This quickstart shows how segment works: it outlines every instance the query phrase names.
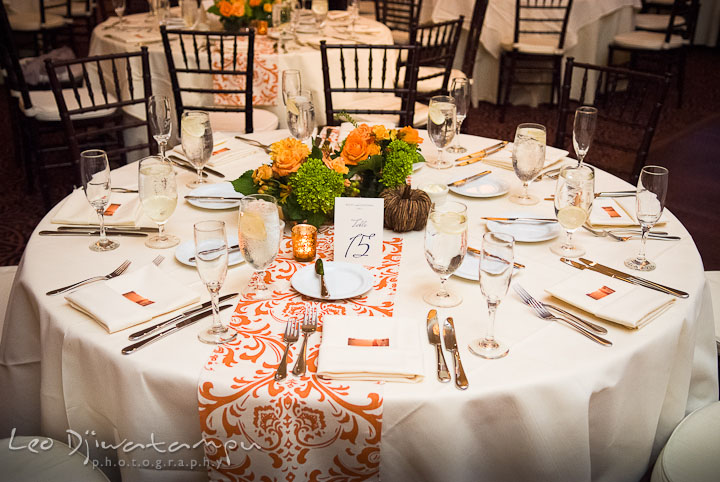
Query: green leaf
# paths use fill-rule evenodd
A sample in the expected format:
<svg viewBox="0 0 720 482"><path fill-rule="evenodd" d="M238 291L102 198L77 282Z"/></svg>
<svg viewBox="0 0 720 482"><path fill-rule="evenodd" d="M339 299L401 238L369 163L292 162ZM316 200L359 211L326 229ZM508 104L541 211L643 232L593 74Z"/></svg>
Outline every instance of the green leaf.
<svg viewBox="0 0 720 482"><path fill-rule="evenodd" d="M314 144L310 154L308 158L320 159L321 161L323 158L322 151L316 146Z"/></svg>
<svg viewBox="0 0 720 482"><path fill-rule="evenodd" d="M307 217L307 223L312 225L318 228L322 225L325 220L326 216L324 213L310 213Z"/></svg>
<svg viewBox="0 0 720 482"><path fill-rule="evenodd" d="M282 207L286 220L295 221L300 221L304 220L307 216L306 212L301 208L294 196L289 196L285 203Z"/></svg>
<svg viewBox="0 0 720 482"><path fill-rule="evenodd" d="M375 155L370 157L364 161L355 166L349 166L349 171L346 177L351 179L355 174L366 171L371 171L376 174L379 173L382 168L383 159L382 155Z"/></svg>
<svg viewBox="0 0 720 482"><path fill-rule="evenodd" d="M245 195L256 194L258 191L258 187L253 181L252 177L254 170L248 170L239 177L231 182L236 192L239 192Z"/></svg>

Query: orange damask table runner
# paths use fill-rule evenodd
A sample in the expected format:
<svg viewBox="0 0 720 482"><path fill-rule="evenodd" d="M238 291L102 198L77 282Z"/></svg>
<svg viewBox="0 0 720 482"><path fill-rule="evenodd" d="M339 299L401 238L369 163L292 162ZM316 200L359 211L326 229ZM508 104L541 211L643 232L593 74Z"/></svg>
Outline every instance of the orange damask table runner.
<svg viewBox="0 0 720 482"><path fill-rule="evenodd" d="M402 238L393 238L384 242L382 266L369 269L376 279L373 289L363 296L341 301L319 303L296 292L290 286L289 278L306 265L293 260L290 239L286 237L276 260L266 273L266 282L273 284L273 300L258 301L242 297L232 318L231 327L238 331L238 337L231 343L216 347L200 377L198 394L200 418L206 453L210 462L209 475L212 480L362 480L377 479L379 473L382 415L383 383L337 381L317 378L316 371L320 335L315 334L308 340L307 377L294 377L290 372L299 353L301 342L293 346L288 359L288 378L277 383L273 378L284 348L282 337L287 319L302 319L306 308L317 306L321 333L324 314L392 316L402 249ZM332 228L323 228L318 237L318 255L326 260L332 259Z"/></svg>

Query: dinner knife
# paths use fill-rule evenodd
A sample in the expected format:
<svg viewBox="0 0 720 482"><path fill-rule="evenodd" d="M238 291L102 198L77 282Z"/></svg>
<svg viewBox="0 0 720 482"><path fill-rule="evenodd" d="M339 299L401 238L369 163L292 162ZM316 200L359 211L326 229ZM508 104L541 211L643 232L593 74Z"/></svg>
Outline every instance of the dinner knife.
<svg viewBox="0 0 720 482"><path fill-rule="evenodd" d="M481 219L492 221L503 222L524 222L547 223L554 223L558 222L557 219L551 218L542 218L520 217L481 217Z"/></svg>
<svg viewBox="0 0 720 482"><path fill-rule="evenodd" d="M455 181L448 184L449 187L454 187L461 186L471 181L478 179L487 175L491 173L490 169L465 178Z"/></svg>
<svg viewBox="0 0 720 482"><path fill-rule="evenodd" d="M623 272L584 258L579 258L580 262L588 266L589 268L609 276L620 276L628 278L635 284L637 284L681 298L688 298L689 294L683 291L659 284L652 281Z"/></svg>
<svg viewBox="0 0 720 482"><path fill-rule="evenodd" d="M448 317L444 324L443 333L446 349L452 352L454 360L455 382L456 387L462 390L468 389L469 384L464 371L457 346L454 323L452 317Z"/></svg>
<svg viewBox="0 0 720 482"><path fill-rule="evenodd" d="M108 233L117 231L126 232L158 233L159 229L156 227L136 227L132 226L124 227L120 227L106 226L105 228ZM99 226L95 225L75 225L71 226L58 226L57 231L94 231L99 230Z"/></svg>
<svg viewBox="0 0 720 482"><path fill-rule="evenodd" d="M194 166L186 160L174 155L169 156L176 164L180 163L190 167L193 171L197 172ZM202 168L204 174L211 174L217 177L225 178L225 175L216 170L206 166Z"/></svg>
<svg viewBox="0 0 720 482"><path fill-rule="evenodd" d="M178 323L172 327L148 338L126 347L121 350L122 354L127 355L131 354L143 347L190 325L208 316L212 310L206 310ZM219 307L219 312L231 307L234 305L228 304Z"/></svg>
<svg viewBox="0 0 720 482"><path fill-rule="evenodd" d="M467 248L468 252L469 252L477 256L481 256L483 252L479 249L468 246ZM513 262L513 264L514 268L519 269L524 269L526 266L522 264L515 262ZM487 253L485 254L488 256L499 260L503 259L498 256Z"/></svg>
<svg viewBox="0 0 720 482"><path fill-rule="evenodd" d="M211 301L207 301L174 317L138 331L128 336L128 339L132 341L140 339L172 323L182 321L186 318L200 312L204 312L211 307ZM238 293L229 293L231 294L222 295L217 302L221 303L238 295Z"/></svg>
<svg viewBox="0 0 720 482"><path fill-rule="evenodd" d="M633 190L631 191L620 191L598 192L594 194L594 198L604 197L608 198L627 197L632 197L636 196L637 190ZM547 200L551 200L550 201L554 200L554 195L552 195L543 199Z"/></svg>
<svg viewBox="0 0 720 482"><path fill-rule="evenodd" d="M80 230L67 230L59 231L46 230L38 232L38 234L44 236L100 236L100 230L95 231L87 230L84 231ZM107 231L106 234L112 236L146 237L148 233L133 231Z"/></svg>
<svg viewBox="0 0 720 482"><path fill-rule="evenodd" d="M183 163L178 161L179 158L173 156L169 156L170 161L176 166L188 171L192 172L196 174L197 174L197 170L193 167L188 164ZM202 177L208 177L208 174L203 171L204 172L201 172Z"/></svg>
<svg viewBox="0 0 720 482"><path fill-rule="evenodd" d="M243 199L243 197L214 196L187 195L183 199L190 200L203 201L216 202L239 201Z"/></svg>
<svg viewBox="0 0 720 482"><path fill-rule="evenodd" d="M437 377L440 382L449 382L451 378L442 349L439 333L439 328L437 316L437 312L435 309L431 309L428 313L427 318L427 330L428 340L430 344L435 346L437 363Z"/></svg>
<svg viewBox="0 0 720 482"><path fill-rule="evenodd" d="M241 251L239 245L233 245L228 247L228 254L233 253L237 251ZM192 263L196 261L196 258L197 257L193 256L188 259L188 262ZM217 251L215 250L207 250L210 251Z"/></svg>
<svg viewBox="0 0 720 482"><path fill-rule="evenodd" d="M508 143L508 141L500 141L500 142L487 148L481 150L458 158L457 157L456 162L459 162L458 166L469 164L477 161L504 148Z"/></svg>

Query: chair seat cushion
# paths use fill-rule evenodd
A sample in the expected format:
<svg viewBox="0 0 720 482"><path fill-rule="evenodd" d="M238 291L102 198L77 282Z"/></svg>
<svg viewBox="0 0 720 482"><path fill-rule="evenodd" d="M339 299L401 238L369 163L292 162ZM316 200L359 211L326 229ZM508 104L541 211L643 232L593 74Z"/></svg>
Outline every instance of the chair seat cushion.
<svg viewBox="0 0 720 482"><path fill-rule="evenodd" d="M56 102L52 91L30 91L30 97L32 105L31 109L27 110L23 108L23 113L29 117L35 117L37 120L47 122L56 121L60 121L60 117ZM72 116L72 120L77 120L99 118L111 115L117 110L113 109L101 109L101 110L78 114ZM69 110L78 109L78 104L73 89L64 89L62 92L67 106ZM80 96L81 102L84 107L92 105L86 88L82 88L78 90ZM108 93L108 103L112 103L116 102L116 98ZM95 92L96 101L105 103L104 98L97 98L99 92Z"/></svg>
<svg viewBox="0 0 720 482"><path fill-rule="evenodd" d="M378 110L382 109L393 110L401 109L401 99L391 94L369 94L371 93L360 96L353 95L353 99L347 102L336 103L336 97L333 98L334 106L349 110L358 109ZM387 114L360 114L352 113L350 114L357 122L372 124L380 124L389 125L393 123L397 125L399 119L397 115ZM427 121L428 106L416 101L413 122L413 126L418 127L425 125ZM338 95L337 98L342 97Z"/></svg>
<svg viewBox="0 0 720 482"><path fill-rule="evenodd" d="M670 21L670 14L637 14L635 17L635 29L641 29L659 31L665 31L667 28ZM685 24L685 18L679 16L674 19L674 25L676 28Z"/></svg>
<svg viewBox="0 0 720 482"><path fill-rule="evenodd" d="M407 45L410 43L409 36L409 32L398 30L391 30L392 35L394 44L399 45Z"/></svg>
<svg viewBox="0 0 720 482"><path fill-rule="evenodd" d="M720 422L720 402L716 402L690 414L676 427L657 460L653 469L651 482L716 482L720 474Z"/></svg>
<svg viewBox="0 0 720 482"><path fill-rule="evenodd" d="M706 271L705 274L710 287L714 315L715 329L715 338L718 351L718 355L720 355L720 271Z"/></svg>
<svg viewBox="0 0 720 482"><path fill-rule="evenodd" d="M417 93L425 93L439 91L444 87L442 85L444 68L440 67L420 67L418 76ZM449 88L453 78L466 78L466 75L460 69L452 69L450 74L447 88ZM431 75L436 75L436 76L421 80L424 77L430 76Z"/></svg>
<svg viewBox="0 0 720 482"><path fill-rule="evenodd" d="M42 28L49 29L63 27L67 24L67 20L60 15L46 13L45 18L46 20L44 25L41 25L39 13L33 13L21 13L9 15L9 20L12 30L19 31L30 31L41 30Z"/></svg>
<svg viewBox="0 0 720 482"><path fill-rule="evenodd" d="M18 266L4 266L0 268L0 338L2 335L3 327L5 315L12 287Z"/></svg>
<svg viewBox="0 0 720 482"><path fill-rule="evenodd" d="M245 114L237 112L209 112L211 126L214 131L233 131L246 132L245 127ZM253 108L253 127L254 132L261 132L277 130L279 122L277 115L269 111L258 108Z"/></svg>
<svg viewBox="0 0 720 482"><path fill-rule="evenodd" d="M91 15L91 11L86 8L85 2L80 2L73 1L71 4L71 17L87 17ZM59 5L55 7L46 8L46 12L50 12L53 14L61 16L65 16L67 12L67 7L64 5ZM90 5L91 10L93 5Z"/></svg>
<svg viewBox="0 0 720 482"><path fill-rule="evenodd" d="M563 55L564 50L559 48L554 44L544 44L540 42L537 43L521 42L515 43L503 43L501 46L504 51L511 51L515 49L522 53L536 55Z"/></svg>
<svg viewBox="0 0 720 482"><path fill-rule="evenodd" d="M618 47L634 49L653 50L667 50L682 47L686 42L681 36L673 35L668 43L664 43L665 34L663 33L644 31L632 31L616 35L613 40L612 45Z"/></svg>

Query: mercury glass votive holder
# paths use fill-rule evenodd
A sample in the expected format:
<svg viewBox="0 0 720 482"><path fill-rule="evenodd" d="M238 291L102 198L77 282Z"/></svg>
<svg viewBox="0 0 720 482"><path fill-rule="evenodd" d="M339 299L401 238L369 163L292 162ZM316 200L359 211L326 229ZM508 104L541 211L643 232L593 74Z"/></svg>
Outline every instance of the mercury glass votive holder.
<svg viewBox="0 0 720 482"><path fill-rule="evenodd" d="M317 227L307 224L298 224L292 228L292 241L293 255L296 260L302 262L311 261L316 257L317 237Z"/></svg>

